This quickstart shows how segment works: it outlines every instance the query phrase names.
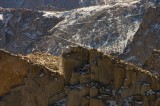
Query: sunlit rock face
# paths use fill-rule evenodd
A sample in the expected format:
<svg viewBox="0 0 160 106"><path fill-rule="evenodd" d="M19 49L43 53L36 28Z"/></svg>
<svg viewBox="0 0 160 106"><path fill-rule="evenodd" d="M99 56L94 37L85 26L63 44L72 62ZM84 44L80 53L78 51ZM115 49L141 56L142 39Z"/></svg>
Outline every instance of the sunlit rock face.
<svg viewBox="0 0 160 106"><path fill-rule="evenodd" d="M72 47L74 48L70 48L67 52L65 51L62 55L62 63L65 81L66 81L67 85L65 88L65 91L67 95L67 106L128 106L132 105L139 106L159 106L159 92L160 86L159 79L154 75L147 71L130 64L126 63L123 61L108 55L105 55L101 52L96 51L98 50L93 49L89 50L79 47Z"/></svg>
<svg viewBox="0 0 160 106"><path fill-rule="evenodd" d="M44 55L36 54L25 57L20 55L14 55L2 50L0 50L0 73L1 71L0 80L0 106L47 106L51 104L55 103L60 100L65 98L66 96L64 90L64 79L60 72L59 63L60 58L49 55Z"/></svg>
<svg viewBox="0 0 160 106"><path fill-rule="evenodd" d="M139 106L159 106L160 103L159 99L160 95L160 85L159 78L148 71L132 65L110 55L106 55L101 52L99 52L95 49L88 49L80 47L71 47L64 51L61 58L50 54L34 53L25 56L21 55L14 55L7 52L3 50L0 50L0 85L0 106L64 106L123 106L128 106L132 105Z"/></svg>

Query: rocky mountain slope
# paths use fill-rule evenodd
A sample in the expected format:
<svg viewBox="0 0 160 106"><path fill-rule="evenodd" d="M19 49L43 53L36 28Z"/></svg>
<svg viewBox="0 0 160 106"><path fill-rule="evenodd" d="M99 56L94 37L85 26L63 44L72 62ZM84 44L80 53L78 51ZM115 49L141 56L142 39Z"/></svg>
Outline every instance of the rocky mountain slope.
<svg viewBox="0 0 160 106"><path fill-rule="evenodd" d="M131 42L134 35L138 28L144 13L148 7L154 5L153 3L147 1L141 1L124 2L114 3L109 5L97 6L92 6L84 8L75 9L68 11L63 11L59 12L55 11L44 11L43 13L40 11L34 11L22 9L18 9L11 10L9 9L5 10L10 12L4 12L4 8L0 10L3 11L3 21L1 17L0 23L1 29L0 33L1 37L0 42L0 47L9 51L13 53L21 53L26 54L34 51L49 52L53 54L60 54L63 49L70 45L79 45L84 46L90 48L96 48L105 52L110 53L114 53L118 54L123 52L124 48ZM2 12L1 15L2 17Z"/></svg>
<svg viewBox="0 0 160 106"><path fill-rule="evenodd" d="M154 73L157 74L159 74L160 73L159 69L160 71L160 63L159 65L160 61L160 50L153 50L152 54L148 57L150 58L147 58L147 59L142 67L145 69L149 70Z"/></svg>
<svg viewBox="0 0 160 106"><path fill-rule="evenodd" d="M34 42L39 40L47 34L48 34L48 30L50 29L63 19L54 16L50 17L45 17L42 12L33 11L24 9L1 9L0 12L1 17L2 17L0 21L0 48L4 48L4 49L9 51L13 53L21 53L23 54L27 52L27 48L29 48Z"/></svg>
<svg viewBox="0 0 160 106"><path fill-rule="evenodd" d="M115 3L103 0L88 1L82 0L77 2L73 0L63 1L53 1L58 3L56 8L63 8L68 9L68 11L50 11L22 9L6 9L0 8L0 47L11 52L10 53L0 49L0 106L160 106L160 78L159 74L160 64L159 66L160 58L160 6L154 7L154 3L158 3L160 1L133 0L129 1L129 0L124 1L118 0ZM4 7L8 5L15 7L22 7L33 8L51 1L43 0L36 2L32 0L27 1L23 0L9 2L9 1L0 0L0 5L2 2ZM117 55L123 53L119 57L125 60L124 61L110 55L106 55L105 53ZM51 54L59 55L63 50L62 57L52 56ZM70 9L84 6L89 6L87 7L70 10ZM65 6L68 3L73 4L67 7ZM73 45L79 45L76 47L69 47ZM17 55L11 53L22 53ZM45 52L43 54L36 51ZM105 5L98 6L101 4L107 4ZM28 4L32 2L32 6ZM97 6L90 6L91 5L99 5ZM141 66L141 68L136 66L135 65ZM24 56L21 54L28 54ZM126 61L131 62L131 63L124 62ZM146 13L144 12L148 9ZM143 21L141 22L143 16ZM84 48L79 46L84 46Z"/></svg>
<svg viewBox="0 0 160 106"><path fill-rule="evenodd" d="M116 2L126 2L128 3L134 1L138 1L136 0L35 0L37 1L33 0L11 0L13 1L7 0L0 0L0 7L11 8L21 8L36 9L38 7L42 5L47 6L45 5L50 5L56 8L61 9L73 9L82 7L93 6L97 5L112 4ZM142 2L148 1L157 3L160 1L156 0L142 0Z"/></svg>
<svg viewBox="0 0 160 106"><path fill-rule="evenodd" d="M154 8L149 8L147 12L143 18L143 21L140 26L138 30L134 36L132 43L126 48L125 52L124 52L122 57L127 61L131 62L137 65L142 66L145 62L150 56L154 48L155 49L160 49L160 7L156 7Z"/></svg>
<svg viewBox="0 0 160 106"><path fill-rule="evenodd" d="M150 73L150 72L134 66L116 58L112 56L106 55L94 49L88 50L81 47L73 47L64 51L62 55L62 63L59 59L48 54L35 53L27 56L17 55L13 55L7 52L0 50L0 71L1 71L0 84L4 86L0 86L0 106L67 106L107 106L128 106L132 105L137 106L160 106L159 94L160 86L160 80L157 76ZM61 73L61 66L57 66L57 64L62 64L62 69L63 71ZM57 68L49 67L53 66Z"/></svg>

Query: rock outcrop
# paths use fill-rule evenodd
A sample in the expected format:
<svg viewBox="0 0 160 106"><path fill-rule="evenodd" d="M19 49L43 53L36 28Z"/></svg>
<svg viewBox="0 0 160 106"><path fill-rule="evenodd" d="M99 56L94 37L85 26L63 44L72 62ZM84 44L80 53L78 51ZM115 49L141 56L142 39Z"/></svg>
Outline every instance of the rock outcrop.
<svg viewBox="0 0 160 106"><path fill-rule="evenodd" d="M137 30L144 14L146 10L149 6L154 6L154 3L152 2L142 0L136 1L125 2L121 2L103 5L92 6L88 7L75 9L67 11L34 11L23 9L15 9L9 12L0 13L0 16L3 16L3 20L0 19L0 28L2 29L0 32L0 47L8 51L15 53L21 53L26 54L34 51L47 52L54 54L59 55L63 49L70 45L79 45L99 49L103 51L103 52L119 54L123 52L124 48L131 42L133 37ZM32 2L38 2L36 1L32 0Z"/></svg>
<svg viewBox="0 0 160 106"><path fill-rule="evenodd" d="M150 57L147 59L142 67L145 69L149 70L154 73L157 74L159 74L160 72L160 63L159 65L160 61L160 50L153 50L153 51Z"/></svg>
<svg viewBox="0 0 160 106"><path fill-rule="evenodd" d="M159 99L160 81L157 76L151 74L150 72L134 66L134 65L126 63L123 61L111 56L107 55L103 55L103 53L99 52L95 49L89 50L79 47L74 47L64 52L62 56L62 63L66 84L69 84L65 87L65 91L68 97L67 98L67 106L131 106L129 105L138 106L159 106Z"/></svg>
<svg viewBox="0 0 160 106"><path fill-rule="evenodd" d="M132 43L126 48L124 54L123 52L122 59L123 59L129 62L131 62L137 65L142 66L145 62L150 56L152 53L153 49L160 49L160 7L156 7L152 8L149 8L144 17L143 16L143 21L140 26L138 30L134 36Z"/></svg>
<svg viewBox="0 0 160 106"><path fill-rule="evenodd" d="M1 71L0 78L0 106L46 106L51 105L62 99L64 99L66 96L64 92L64 79L59 67L59 64L57 67L57 63L58 65L60 60L58 57L56 58L49 55L36 54L27 56L15 55L13 55L7 52L1 50L0 53L0 73ZM52 61L52 63L49 62Z"/></svg>
<svg viewBox="0 0 160 106"><path fill-rule="evenodd" d="M33 53L26 56L18 55L14 55L9 53L2 50L0 52L0 91L0 106L67 106L129 106L159 106L160 102L159 100L160 96L160 81L159 77L150 73L150 72L134 66L125 62L114 57L109 55L105 55L101 52L99 52L95 49L87 49L80 47L72 47L64 51L62 55L62 64L60 58L53 56L49 54Z"/></svg>

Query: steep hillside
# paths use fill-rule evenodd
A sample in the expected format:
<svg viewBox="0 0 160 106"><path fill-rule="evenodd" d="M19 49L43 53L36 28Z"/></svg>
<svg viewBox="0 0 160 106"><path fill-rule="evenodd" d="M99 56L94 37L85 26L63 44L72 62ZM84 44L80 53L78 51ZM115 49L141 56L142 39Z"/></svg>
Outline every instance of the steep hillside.
<svg viewBox="0 0 160 106"><path fill-rule="evenodd" d="M43 16L43 14L42 12L34 11L23 9L0 9L0 16L2 17L0 21L0 47L13 53L20 53L24 54L28 52L27 50L29 50L26 48L30 48L30 47L34 42L39 40L47 34L48 34L48 30L50 29L63 19L54 16L48 17Z"/></svg>
<svg viewBox="0 0 160 106"><path fill-rule="evenodd" d="M134 36L132 43L125 49L125 51L122 56L124 60L131 62L140 66L142 66L144 63L150 56L154 48L155 49L160 49L160 7L157 7L153 8L149 8L147 12L143 18L143 21L140 26L138 30Z"/></svg>
<svg viewBox="0 0 160 106"><path fill-rule="evenodd" d="M128 3L134 1L148 2L148 1L156 3L160 2L157 0L35 0L37 1L33 0L0 0L0 7L11 8L22 8L35 9L40 6L42 5L47 6L45 5L50 5L56 8L61 9L73 9L83 7L90 6L101 5L108 4L112 4L116 2L126 2Z"/></svg>
<svg viewBox="0 0 160 106"><path fill-rule="evenodd" d="M108 5L98 6L92 6L84 8L75 9L68 11L60 11L62 12L54 11L44 11L42 12L38 11L34 11L22 9L1 9L3 12L3 17L1 18L0 25L2 30L0 32L1 37L0 42L0 47L6 50L10 51L14 53L22 53L26 54L35 51L47 52L59 55L64 48L71 45L79 45L91 48L96 48L105 52L110 53L114 53L118 54L123 52L124 48L132 41L133 36L139 27L143 15L146 10L151 5L148 1L144 1L146 2L138 1L131 2L121 3L116 3ZM2 17L2 11L1 14Z"/></svg>
<svg viewBox="0 0 160 106"><path fill-rule="evenodd" d="M45 51L49 50L52 54L55 50L59 54L63 48L67 47L69 45L79 45L98 49L108 53L114 53L118 54L123 52L124 48L132 41L133 36L139 27L139 25L144 14L144 13L150 4L151 3L146 3L146 4L139 1L133 1L135 2L123 3L117 3L109 5L97 6L92 6L84 8L75 9L64 13L66 15L64 20L63 20L50 30L50 35L45 37L45 39L43 39L39 42L36 43L35 46L40 45L38 49L41 51ZM47 46L45 45L50 45L48 50ZM52 14L52 12L49 13Z"/></svg>
<svg viewBox="0 0 160 106"><path fill-rule="evenodd" d="M114 5L94 6L86 8L82 8L73 10L71 10L68 16L58 24L50 30L51 36L45 38L49 38L41 41L40 44L44 44L44 41L49 41L44 45L48 45L55 37L64 38L61 40L73 42L77 45L80 45L100 49L106 52L111 53L109 52L121 53L126 45L127 45L128 41L131 40L135 32L137 31L143 12L142 12L144 8L141 8L139 4L134 2L133 4L121 3L116 4ZM65 47L68 46L62 42L60 46ZM58 44L56 40L54 41ZM59 46L60 50L61 52L61 47L60 48Z"/></svg>

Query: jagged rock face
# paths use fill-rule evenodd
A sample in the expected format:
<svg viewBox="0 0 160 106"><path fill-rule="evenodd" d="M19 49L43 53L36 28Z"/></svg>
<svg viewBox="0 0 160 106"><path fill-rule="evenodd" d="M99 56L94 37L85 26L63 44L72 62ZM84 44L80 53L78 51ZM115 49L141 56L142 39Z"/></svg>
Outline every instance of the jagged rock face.
<svg viewBox="0 0 160 106"><path fill-rule="evenodd" d="M62 65L63 73L61 70L61 62L59 58L48 54L35 53L25 56L17 55L13 55L4 51L0 50L0 72L2 73L0 76L0 106L67 106L107 106L105 105L114 106L127 106L131 105L138 106L159 106L160 102L158 98L160 97L160 82L157 76L153 75L149 72L140 68L134 66L116 58L108 55L105 55L101 52L99 52L95 49L88 50L81 47L72 47L72 48L65 50L62 56Z"/></svg>
<svg viewBox="0 0 160 106"><path fill-rule="evenodd" d="M160 63L159 65L160 61L160 51L158 50L154 50L149 58L147 59L142 67L145 69L149 70L154 73L159 74L160 72L159 73L160 67Z"/></svg>
<svg viewBox="0 0 160 106"><path fill-rule="evenodd" d="M154 48L155 49L160 49L160 7L155 7L157 8L149 8L147 12L143 18L143 21L140 26L137 32L134 36L132 43L128 46L122 56L122 58L126 60L127 61L131 62L140 66L142 66L147 58L149 58Z"/></svg>
<svg viewBox="0 0 160 106"><path fill-rule="evenodd" d="M6 93L8 93L8 92L11 88L11 87L20 85L22 81L22 78L25 77L26 74L29 69L30 68L26 66L28 65L23 61L19 59L18 58L18 57L11 56L8 54L2 51L0 53L1 54L0 57L0 72L2 73L0 79L1 77L0 81L1 81L0 95L2 95Z"/></svg>
<svg viewBox="0 0 160 106"><path fill-rule="evenodd" d="M116 3L107 5L97 6L93 6L66 11L57 12L53 11L44 11L44 13L28 10L21 10L24 12L19 12L20 10L13 10L16 12L10 12L10 14L6 13L3 18L3 22L1 18L0 24L2 31L1 30L2 35L0 41L0 47L5 49L14 53L29 53L34 51L49 52L53 54L59 55L63 49L70 45L79 45L87 47L91 47L99 49L103 51L103 52L119 54L123 52L124 48L132 41L133 36L137 30L141 21L143 14L148 7L153 5L147 1L133 1L128 3ZM31 17L27 17L22 20L20 16L24 14L27 16L33 16ZM27 13L26 11L31 11Z"/></svg>
<svg viewBox="0 0 160 106"><path fill-rule="evenodd" d="M1 7L16 8L24 8L35 9L35 8L40 6L43 5L50 5L60 9L72 9L81 7L92 6L96 5L109 4L116 2L126 2L128 3L132 1L137 1L135 0L35 0L37 1L33 0L11 0L13 1L5 0L0 0L0 5ZM153 0L148 0L146 1L151 1L158 2L158 0L157 1Z"/></svg>
<svg viewBox="0 0 160 106"><path fill-rule="evenodd" d="M54 72L49 68L40 64L38 63L40 62L31 61L31 60L35 59L30 57L32 56L26 57L12 55L4 51L0 51L0 73L1 71L0 78L0 85L1 83L0 90L0 106L47 106L53 104L58 101L62 99L66 96L64 92L64 80L63 76L59 74L59 70L54 68ZM43 62L49 61L47 60L43 60ZM52 64L52 68L54 66L53 62ZM40 56L44 57L44 54ZM30 58L29 60L27 59Z"/></svg>
<svg viewBox="0 0 160 106"><path fill-rule="evenodd" d="M69 84L65 87L65 91L68 96L67 102L67 106L131 106L129 105L138 106L159 106L159 95L160 83L158 78L147 71L142 69L126 63L113 57L107 55L103 55L103 53L99 52L95 49L89 50L79 47L74 47L70 49L69 49L62 54L62 63L64 74L65 79L67 84Z"/></svg>
<svg viewBox="0 0 160 106"><path fill-rule="evenodd" d="M76 9L66 12L62 13L66 15L64 20L63 20L50 30L51 35L47 36L35 45L40 45L38 49L41 51L46 51L48 48L44 45L50 45L50 52L58 54L61 53L62 49L68 46L69 45L78 45L96 48L108 53L122 53L127 44L131 41L133 36L137 30L141 21L144 12L147 7L147 1L146 3L137 2L133 2L129 3L118 3L113 5L93 6L85 8Z"/></svg>
<svg viewBox="0 0 160 106"><path fill-rule="evenodd" d="M29 47L34 43L39 40L49 32L46 32L50 29L60 21L63 20L54 16L50 17L45 17L42 12L33 11L29 10L21 9L0 9L0 14L2 17L0 21L0 29L1 27L0 34L0 48L5 48L5 50L7 50L13 53L21 53L23 54L28 53L27 48L31 48Z"/></svg>

